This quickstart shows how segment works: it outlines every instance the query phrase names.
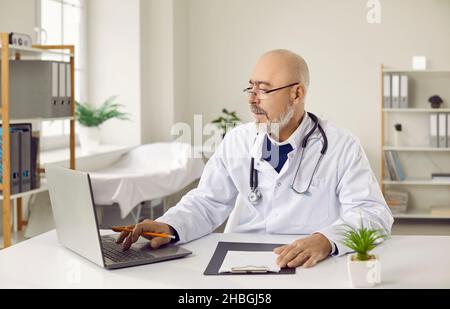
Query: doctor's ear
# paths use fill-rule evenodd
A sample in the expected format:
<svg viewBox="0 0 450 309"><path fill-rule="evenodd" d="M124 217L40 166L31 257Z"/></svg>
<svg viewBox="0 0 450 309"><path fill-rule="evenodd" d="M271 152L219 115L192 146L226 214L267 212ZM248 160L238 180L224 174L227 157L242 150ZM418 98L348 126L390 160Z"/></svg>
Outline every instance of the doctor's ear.
<svg viewBox="0 0 450 309"><path fill-rule="evenodd" d="M303 102L306 94L306 92L305 88L303 84L301 84L295 87L293 92L292 97L294 104L300 103Z"/></svg>

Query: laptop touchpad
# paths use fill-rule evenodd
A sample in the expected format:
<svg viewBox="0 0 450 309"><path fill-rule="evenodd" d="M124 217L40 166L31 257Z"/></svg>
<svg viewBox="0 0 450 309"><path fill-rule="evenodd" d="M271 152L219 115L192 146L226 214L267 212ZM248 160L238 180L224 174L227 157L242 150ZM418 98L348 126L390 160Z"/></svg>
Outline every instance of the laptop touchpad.
<svg viewBox="0 0 450 309"><path fill-rule="evenodd" d="M155 257L163 257L168 256L175 255L184 251L185 250L180 247L171 245L164 245L157 249L153 249L150 245L148 241L147 243L143 244L135 244L135 248L138 250L143 251L154 256Z"/></svg>

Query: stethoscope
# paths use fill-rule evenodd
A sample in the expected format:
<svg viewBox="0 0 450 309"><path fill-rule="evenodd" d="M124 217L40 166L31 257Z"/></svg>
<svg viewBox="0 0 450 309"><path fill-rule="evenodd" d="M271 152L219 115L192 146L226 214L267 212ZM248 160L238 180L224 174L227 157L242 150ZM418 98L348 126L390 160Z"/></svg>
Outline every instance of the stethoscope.
<svg viewBox="0 0 450 309"><path fill-rule="evenodd" d="M291 185L292 190L298 194L303 194L308 193L314 176L317 171L319 164L327 150L328 146L328 142L327 137L321 125L320 125L318 117L313 114L308 112L309 117L311 118L314 124L313 128L306 134L302 141L301 146L302 150L300 160L293 181ZM322 136L323 140L323 144L322 148L320 152L321 154L316 164L312 174L309 181L307 188L304 190L299 190L295 188L296 179L302 162L304 153L310 137L317 129L318 129ZM254 167L254 159L252 156L250 166L250 188L251 190L248 196L248 199L251 204L255 205L259 204L262 199L262 194L258 186L258 175L257 171Z"/></svg>

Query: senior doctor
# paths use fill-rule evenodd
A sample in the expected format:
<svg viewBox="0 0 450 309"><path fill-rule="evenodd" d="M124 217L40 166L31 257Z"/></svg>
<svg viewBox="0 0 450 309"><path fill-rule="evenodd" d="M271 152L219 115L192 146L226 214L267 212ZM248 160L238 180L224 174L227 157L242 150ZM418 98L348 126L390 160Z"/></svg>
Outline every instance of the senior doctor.
<svg viewBox="0 0 450 309"><path fill-rule="evenodd" d="M155 221L145 220L135 226L132 233L123 232L117 240L126 251L145 232L167 233L176 235L175 242L184 243L209 234L222 224L230 214L239 195L243 204L233 232L284 234L304 234L309 235L274 250L278 254L277 263L282 267L310 267L330 256L347 254L351 250L341 244L340 239L344 225L356 227L363 223L365 227L383 229L389 236L393 222L393 217L384 199L359 140L353 135L324 121L305 111L305 98L309 84L309 69L304 59L289 50L274 50L265 54L257 61L246 89L249 105L256 123L243 124L228 132L217 150L207 163L198 187L184 196L179 203ZM156 248L172 240L156 237L151 240L151 247ZM268 130L259 130L265 124ZM276 123L279 130L272 130Z"/></svg>

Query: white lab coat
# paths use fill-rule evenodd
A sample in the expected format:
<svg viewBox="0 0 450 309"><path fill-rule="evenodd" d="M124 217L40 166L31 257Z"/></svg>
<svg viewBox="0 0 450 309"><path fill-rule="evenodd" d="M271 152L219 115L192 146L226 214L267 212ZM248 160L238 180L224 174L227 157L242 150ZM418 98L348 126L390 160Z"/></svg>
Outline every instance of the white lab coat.
<svg viewBox="0 0 450 309"><path fill-rule="evenodd" d="M300 160L301 150L301 142L306 133L310 131L314 123L306 113L301 124L288 140L294 148L279 174L275 170L269 163L261 158L265 134L258 134L254 122L239 126L227 133L223 141L206 165L198 187L184 196L178 204L156 220L171 225L177 232L182 243L196 239L209 233L222 224L232 211L238 194L241 194L244 205L240 212L240 217L232 232L238 232L284 234L309 234L320 232L336 245L340 256L351 251L340 242L344 223L356 227L363 223L365 227L381 229L390 234L393 221L392 215L382 195L380 188L358 139L348 132L319 120L328 138L328 149L320 164L307 194L298 194L292 190L291 185ZM317 129L309 140L296 181L296 188L306 188L319 157L323 141ZM255 168L258 172L259 187L263 197L260 203L254 207L247 198L250 191L249 180L251 156L255 158Z"/></svg>

